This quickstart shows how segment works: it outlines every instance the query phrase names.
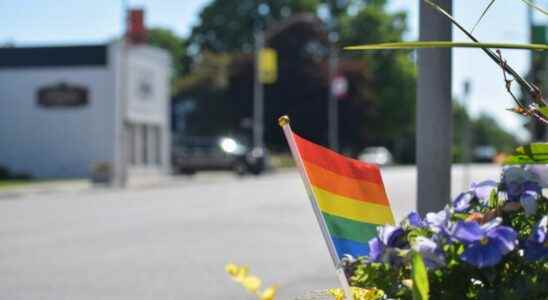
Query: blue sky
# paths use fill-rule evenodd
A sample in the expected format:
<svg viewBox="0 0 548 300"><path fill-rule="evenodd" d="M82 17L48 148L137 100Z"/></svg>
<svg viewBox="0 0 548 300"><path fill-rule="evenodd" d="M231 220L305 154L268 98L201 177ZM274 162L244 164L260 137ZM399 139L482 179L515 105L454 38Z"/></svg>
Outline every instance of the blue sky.
<svg viewBox="0 0 548 300"><path fill-rule="evenodd" d="M0 44L11 43L18 45L39 45L93 43L107 41L120 33L122 29L122 1L106 0L0 0ZM473 115L483 111L488 111L497 118L500 124L524 137L525 133L521 125L523 119L503 110L512 106L512 99L505 93L501 70L477 49L456 49L453 53L453 94L458 98L462 93L463 80L469 79L472 83L472 91L468 106ZM528 43L527 8L520 0L498 0L475 32L478 38L482 41ZM148 26L161 26L170 28L182 36L187 35L198 20L198 12L211 0L127 0L130 6L138 6L146 8L146 21ZM454 0L454 16L470 28L489 0ZM392 0L389 8L394 10L403 9L408 11L410 29L405 39L413 40L417 38L418 12L418 0ZM504 51L503 53L509 64L515 67L518 72L523 73L528 69L529 53L525 51ZM455 30L453 39L462 41L466 40L464 36ZM547 22L536 16L537 22ZM548 0L537 1L546 5Z"/></svg>

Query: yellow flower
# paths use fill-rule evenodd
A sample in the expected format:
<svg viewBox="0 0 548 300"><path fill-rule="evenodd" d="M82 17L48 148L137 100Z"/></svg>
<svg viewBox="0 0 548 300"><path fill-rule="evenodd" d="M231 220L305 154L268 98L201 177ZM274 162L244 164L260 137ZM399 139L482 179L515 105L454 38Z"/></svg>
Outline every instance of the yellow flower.
<svg viewBox="0 0 548 300"><path fill-rule="evenodd" d="M248 276L246 277L245 277L242 283L242 284L248 291L255 294L261 285L261 279L255 276Z"/></svg>
<svg viewBox="0 0 548 300"><path fill-rule="evenodd" d="M237 275L239 268L238 266L233 263L229 263L225 266L225 270L231 277L235 277Z"/></svg>
<svg viewBox="0 0 548 300"><path fill-rule="evenodd" d="M328 293L334 297L335 299L336 300L344 300L345 296L344 297L344 292L339 288L333 288L328 290Z"/></svg>
<svg viewBox="0 0 548 300"><path fill-rule="evenodd" d="M275 286L272 286L263 291L260 295L260 300L274 300L276 292L277 286L273 285Z"/></svg>
<svg viewBox="0 0 548 300"><path fill-rule="evenodd" d="M249 292L255 295L258 299L263 300L274 300L276 292L277 286L272 286L261 292L260 293L259 289L262 283L260 278L252 275L248 275L248 266L239 266L233 263L229 263L225 265L225 270L233 280L239 283Z"/></svg>
<svg viewBox="0 0 548 300"><path fill-rule="evenodd" d="M380 299L384 296L384 292L382 290L374 289L364 289L355 287L351 287L352 292L354 300L375 300ZM329 289L328 292L331 295L337 300L343 300L345 299L343 290L338 288L336 289Z"/></svg>
<svg viewBox="0 0 548 300"><path fill-rule="evenodd" d="M237 266L236 264L230 263L225 266L225 270L229 275L231 278L237 282L243 283L248 274L248 267L246 266Z"/></svg>
<svg viewBox="0 0 548 300"><path fill-rule="evenodd" d="M248 275L248 268L247 266L243 266L238 268L236 275L234 278L234 280L238 282L243 283L246 278Z"/></svg>

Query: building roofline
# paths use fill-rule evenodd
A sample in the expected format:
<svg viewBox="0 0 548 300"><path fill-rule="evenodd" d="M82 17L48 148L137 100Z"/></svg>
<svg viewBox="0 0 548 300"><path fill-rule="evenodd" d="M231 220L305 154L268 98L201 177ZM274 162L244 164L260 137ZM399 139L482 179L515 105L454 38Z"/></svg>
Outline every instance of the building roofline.
<svg viewBox="0 0 548 300"><path fill-rule="evenodd" d="M108 44L92 44L88 45L79 45L24 47L8 47L0 48L0 69L7 68L49 67L95 66L106 66L108 63Z"/></svg>

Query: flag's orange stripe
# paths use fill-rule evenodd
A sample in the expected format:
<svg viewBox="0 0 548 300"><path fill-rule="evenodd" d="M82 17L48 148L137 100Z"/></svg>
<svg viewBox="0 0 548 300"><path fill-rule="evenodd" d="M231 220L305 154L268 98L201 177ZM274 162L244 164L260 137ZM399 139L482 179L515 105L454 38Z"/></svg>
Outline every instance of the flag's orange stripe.
<svg viewBox="0 0 548 300"><path fill-rule="evenodd" d="M388 206L365 202L349 198L331 193L313 185L312 190L317 201L319 207L322 212L348 219L360 222L374 224L394 224L394 218L391 210Z"/></svg>
<svg viewBox="0 0 548 300"><path fill-rule="evenodd" d="M314 164L339 175L355 179L366 181L380 185L383 185L381 176L378 167L374 165L368 164L352 159L343 156L335 152L323 147L310 142L293 133L297 145L300 153L304 161Z"/></svg>
<svg viewBox="0 0 548 300"><path fill-rule="evenodd" d="M372 182L347 177L339 175L312 163L304 161L307 174L311 182L311 184L324 190L329 192L357 200L389 206L389 203L383 186Z"/></svg>

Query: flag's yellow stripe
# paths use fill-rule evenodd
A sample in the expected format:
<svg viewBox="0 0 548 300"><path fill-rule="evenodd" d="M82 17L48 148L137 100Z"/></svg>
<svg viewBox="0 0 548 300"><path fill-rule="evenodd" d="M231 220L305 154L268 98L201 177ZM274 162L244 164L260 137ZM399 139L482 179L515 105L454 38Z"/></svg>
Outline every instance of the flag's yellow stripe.
<svg viewBox="0 0 548 300"><path fill-rule="evenodd" d="M331 193L315 186L311 186L321 211L327 213L337 216L361 222L376 224L394 224L394 219L390 207L366 202L349 198L339 195Z"/></svg>

